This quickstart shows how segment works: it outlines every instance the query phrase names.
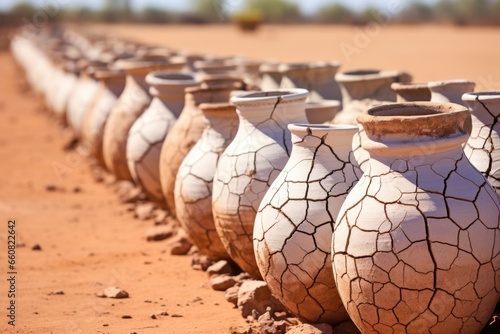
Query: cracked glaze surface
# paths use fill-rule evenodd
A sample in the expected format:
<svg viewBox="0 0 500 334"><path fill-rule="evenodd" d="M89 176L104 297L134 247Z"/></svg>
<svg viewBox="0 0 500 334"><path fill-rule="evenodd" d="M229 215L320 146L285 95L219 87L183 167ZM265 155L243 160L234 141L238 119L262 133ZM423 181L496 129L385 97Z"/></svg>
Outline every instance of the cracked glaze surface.
<svg viewBox="0 0 500 334"><path fill-rule="evenodd" d="M478 333L490 317L500 296L500 247L499 202L492 188L464 155L462 145L468 137L463 126L469 112L458 104L421 103L392 105L374 108L357 118L367 131L362 146L370 152L371 157L368 169L348 196L342 207L334 230L332 247L334 275L341 298L351 318L363 333ZM421 116L397 116L410 114Z"/></svg>
<svg viewBox="0 0 500 334"><path fill-rule="evenodd" d="M496 92L468 93L462 97L472 111L472 130L471 135L464 149L465 154L471 162L488 180L495 190L500 199L500 135L499 137L500 127L499 119L500 111L500 91Z"/></svg>
<svg viewBox="0 0 500 334"><path fill-rule="evenodd" d="M127 160L130 172L134 181L143 188L146 194L153 200L164 205L164 199L161 187L159 167L160 154L164 140L175 123L184 106L184 88L198 84L192 75L173 72L152 72L146 77L146 81L150 86L150 94L154 97L150 105L145 111L134 123L129 131L127 143Z"/></svg>
<svg viewBox="0 0 500 334"><path fill-rule="evenodd" d="M206 85L198 87L190 87L185 89L185 106L176 122L166 137L160 153L160 180L163 194L166 200L166 204L170 213L175 216L176 214L174 193L176 177L180 166L185 157L200 138L203 131L206 125L206 118L198 107L202 103L216 102L219 103L228 102L231 89L229 86L217 86L211 87Z"/></svg>
<svg viewBox="0 0 500 334"><path fill-rule="evenodd" d="M293 147L290 159L263 199L256 218L254 232L254 246L256 259L261 273L272 292L290 312L301 319L310 322L337 324L349 318L336 289L330 258L332 234L336 217L347 195L362 174L351 150L352 137L359 130L355 125L327 125L323 126L305 125L290 125Z"/></svg>
<svg viewBox="0 0 500 334"><path fill-rule="evenodd" d="M279 174L287 162L292 145L287 125L291 123L306 123L305 100L308 94L307 90L301 89L292 89L254 93L231 98L231 102L236 105L240 121L238 131L233 141L220 157L214 178L213 191L213 209L214 219L218 235L231 258L245 271L255 278L260 278L260 273L256 263L253 248L253 230L255 217L261 201L271 184Z"/></svg>
<svg viewBox="0 0 500 334"><path fill-rule="evenodd" d="M199 105L207 120L207 124L199 140L185 157L178 171L175 186L175 203L177 218L191 240L201 253L206 255L213 261L230 258L222 244L215 228L212 210L212 192L213 180L217 163L221 154L234 138L238 127L238 118L234 106L227 104L208 103Z"/></svg>

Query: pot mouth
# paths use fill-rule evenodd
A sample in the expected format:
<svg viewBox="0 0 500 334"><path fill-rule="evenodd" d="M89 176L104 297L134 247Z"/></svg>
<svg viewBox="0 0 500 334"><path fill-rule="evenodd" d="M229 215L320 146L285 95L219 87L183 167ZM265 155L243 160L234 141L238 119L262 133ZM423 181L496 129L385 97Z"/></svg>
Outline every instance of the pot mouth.
<svg viewBox="0 0 500 334"><path fill-rule="evenodd" d="M233 104L227 103L201 103L198 107L202 112L207 113L216 113L229 112L234 113L235 117L236 115L236 108Z"/></svg>
<svg viewBox="0 0 500 334"><path fill-rule="evenodd" d="M259 72L262 73L280 73L279 68L281 64L277 62L273 63L274 62L267 62L269 63L264 63L259 66Z"/></svg>
<svg viewBox="0 0 500 334"><path fill-rule="evenodd" d="M180 66L186 63L183 57L172 57L156 55L148 55L150 56L138 57L134 57L121 59L115 62L115 66L119 69L126 70L138 70L171 65L176 65Z"/></svg>
<svg viewBox="0 0 500 334"><path fill-rule="evenodd" d="M193 73L180 72L162 71L150 72L146 77L146 83L150 85L159 85L157 86L166 85L192 85L198 83Z"/></svg>
<svg viewBox="0 0 500 334"><path fill-rule="evenodd" d="M470 81L465 79L454 79L456 80L452 80L434 81L428 82L428 87L431 88L437 87L454 86L471 85L473 89L475 86L475 82Z"/></svg>
<svg viewBox="0 0 500 334"><path fill-rule="evenodd" d="M309 94L308 90L300 88L296 88L292 89L282 89L271 91L255 92L232 97L231 102L235 104L246 103L275 103L279 101L288 101L304 99L305 100Z"/></svg>
<svg viewBox="0 0 500 334"><path fill-rule="evenodd" d="M288 129L293 132L297 132L313 130L328 131L340 131L349 132L358 131L358 125L342 124L308 124L292 123L288 125Z"/></svg>
<svg viewBox="0 0 500 334"><path fill-rule="evenodd" d="M99 80L102 79L122 79L124 80L126 75L124 71L113 69L108 69L99 69L94 72L94 77Z"/></svg>
<svg viewBox="0 0 500 334"><path fill-rule="evenodd" d="M289 71L296 70L307 70L309 67L309 63L305 62L298 62L294 63L284 63L279 65L278 67L278 71L282 73Z"/></svg>
<svg viewBox="0 0 500 334"><path fill-rule="evenodd" d="M500 102L500 91L484 91L482 92L469 92L462 95L462 99L464 102L485 101L491 101Z"/></svg>
<svg viewBox="0 0 500 334"><path fill-rule="evenodd" d="M357 120L364 128L368 136L378 136L403 135L415 137L428 137L439 138L446 137L458 133L465 134L464 123L470 112L466 107L452 103L420 102L409 102L407 103L395 103L387 104L371 108L365 111L358 116Z"/></svg>
<svg viewBox="0 0 500 334"><path fill-rule="evenodd" d="M214 92L229 91L233 90L233 87L229 85L206 85L202 84L196 86L190 87L186 87L183 91L187 94L194 94L204 92Z"/></svg>
<svg viewBox="0 0 500 334"><path fill-rule="evenodd" d="M309 64L309 68L315 69L322 68L333 68L337 69L340 68L341 64L340 62L332 61L315 61L310 63Z"/></svg>
<svg viewBox="0 0 500 334"><path fill-rule="evenodd" d="M335 79L340 82L354 82L362 80L377 80L389 78L397 78L396 82L397 81L408 81L406 80L398 80L406 73L404 72L392 70L367 69L366 69L360 69L356 70L337 73L335 76Z"/></svg>

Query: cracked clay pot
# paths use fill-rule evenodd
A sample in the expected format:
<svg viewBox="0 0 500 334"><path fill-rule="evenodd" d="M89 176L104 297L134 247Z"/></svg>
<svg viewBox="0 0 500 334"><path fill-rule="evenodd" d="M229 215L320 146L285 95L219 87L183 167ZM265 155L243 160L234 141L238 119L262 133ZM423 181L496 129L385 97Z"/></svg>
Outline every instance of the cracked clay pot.
<svg viewBox="0 0 500 334"><path fill-rule="evenodd" d="M120 70L100 70L96 71L95 76L99 82L99 86L95 95L94 101L85 114L82 130L83 143L89 150L90 155L96 158L100 165L105 166L102 145L104 129L110 113L119 96L123 91L125 83L125 74Z"/></svg>
<svg viewBox="0 0 500 334"><path fill-rule="evenodd" d="M489 92L467 93L462 96L462 100L467 104L471 111L472 115L472 130L471 135L464 149L465 154L473 165L486 177L495 190L500 199L500 126L498 118L500 113L500 91L491 91Z"/></svg>
<svg viewBox="0 0 500 334"><path fill-rule="evenodd" d="M238 128L238 117L234 106L228 103L202 103L199 107L205 116L207 123L199 140L184 158L177 174L175 185L175 204L177 219L190 239L200 252L214 261L230 258L221 241L215 228L212 210L212 185L218 159L228 145L232 142Z"/></svg>
<svg viewBox="0 0 500 334"><path fill-rule="evenodd" d="M107 169L115 175L118 180L132 180L132 176L128 167L126 153L126 147L129 131L136 119L144 112L151 102L152 97L149 93L147 84L145 78L148 73L155 71L164 70L177 71L182 69L186 62L181 58L175 57L169 58L165 56L155 56L151 55L140 58L131 58L118 60L115 64L117 68L126 71L126 81L124 90L116 102L110 114L105 126L103 141L103 150L104 158Z"/></svg>
<svg viewBox="0 0 500 334"><path fill-rule="evenodd" d="M176 216L174 192L176 177L180 166L185 157L200 138L207 124L206 119L199 107L200 103L228 103L232 86L225 85L219 86L209 86L202 84L201 86L189 87L185 89L185 105L177 121L173 126L166 137L161 150L160 157L160 181L163 194L165 198L167 207L171 215Z"/></svg>
<svg viewBox="0 0 500 334"><path fill-rule="evenodd" d="M400 71L376 70L356 70L347 72L337 73L336 79L339 83L342 94L342 108L335 116L332 123L337 124L358 124L356 120L357 116L364 111L369 108L389 102L395 102L397 98L396 94L391 88L391 84L395 82L407 82L411 81L411 77L408 73ZM354 136L352 149L360 167L364 172L370 155L361 147L361 140L363 129L359 127L359 133Z"/></svg>
<svg viewBox="0 0 500 334"><path fill-rule="evenodd" d="M352 137L359 129L354 125L310 125L293 124L288 126L292 134L293 147L291 156L283 170L273 183L263 199L256 217L254 231L254 245L255 255L261 274L273 294L293 315L305 322L337 324L349 318L336 289L331 263L331 241L335 220L345 199L362 174L351 150Z"/></svg>
<svg viewBox="0 0 500 334"><path fill-rule="evenodd" d="M159 168L160 154L164 140L172 128L184 107L185 99L185 88L199 84L192 73L168 72L151 72L146 77L146 82L149 86L149 92L153 98L150 105L134 123L130 129L127 141L127 161L130 172L135 183L141 186L150 199L163 206L165 205L165 200L161 189Z"/></svg>
<svg viewBox="0 0 500 334"><path fill-rule="evenodd" d="M333 270L339 294L352 320L362 333L479 333L491 317L500 295L500 249L499 204L497 196L482 174L474 168L464 154L462 146L469 137L463 125L469 113L466 107L450 103L417 102L381 106L370 109L359 116L358 121L364 128L363 148L369 151L371 157L366 171L347 197L341 209L334 229L332 246Z"/></svg>
<svg viewBox="0 0 500 334"><path fill-rule="evenodd" d="M255 258L253 247L253 232L255 217L261 201L271 184L279 174L285 165L291 152L292 145L290 133L286 126L291 123L306 123L305 108L305 101L308 95L308 91L304 89L289 89L283 90L259 92L233 97L230 101L236 106L239 119L239 128L233 141L227 148L219 159L214 178L213 189L213 214L217 232L226 250L231 257L240 267L254 278L261 277Z"/></svg>

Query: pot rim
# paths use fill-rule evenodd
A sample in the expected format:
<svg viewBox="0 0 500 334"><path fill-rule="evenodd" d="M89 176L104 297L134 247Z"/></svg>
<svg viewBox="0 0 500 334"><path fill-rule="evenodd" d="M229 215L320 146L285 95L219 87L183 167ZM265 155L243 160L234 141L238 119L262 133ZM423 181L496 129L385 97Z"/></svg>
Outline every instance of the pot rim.
<svg viewBox="0 0 500 334"><path fill-rule="evenodd" d="M335 75L335 79L340 82L354 82L362 80L377 80L390 78L394 78L394 77L398 78L405 72L394 70L370 69L358 69L356 70L347 71L343 72L340 72Z"/></svg>
<svg viewBox="0 0 500 334"><path fill-rule="evenodd" d="M490 91L472 92L468 92L462 95L462 100L465 102L483 101L487 101L500 102L500 90L498 91Z"/></svg>
<svg viewBox="0 0 500 334"><path fill-rule="evenodd" d="M338 100L329 99L325 99L325 100L314 101L310 101L306 102L306 110L315 109L326 109L334 107L335 108L340 106L341 102Z"/></svg>
<svg viewBox="0 0 500 334"><path fill-rule="evenodd" d="M285 102L290 101L297 100L306 99L310 92L306 89L300 88L294 88L292 89L280 89L268 91L254 92L252 93L235 96L231 98L231 103L236 104L234 105L249 103L276 103L280 99Z"/></svg>
<svg viewBox="0 0 500 334"><path fill-rule="evenodd" d="M177 71L157 71L148 73L145 79L148 85L161 86L167 85L174 86L187 86L199 83L194 74L194 73L185 72Z"/></svg>
<svg viewBox="0 0 500 334"><path fill-rule="evenodd" d="M458 127L464 134L463 124L469 113L469 108L455 103L422 102L393 103L382 105L370 108L362 112L357 118L358 123L362 125L366 132L376 136L381 136L407 133L419 137L428 137L441 138L457 132ZM405 110L414 112L412 114L405 114Z"/></svg>
<svg viewBox="0 0 500 334"><path fill-rule="evenodd" d="M452 79L452 80L432 81L428 82L428 86L429 88L442 87L449 86L468 85L473 85L474 88L476 86L475 82L465 79Z"/></svg>
<svg viewBox="0 0 500 334"><path fill-rule="evenodd" d="M425 89L429 90L428 83L426 82L416 82L418 83L411 82L405 83L399 82L395 82L391 84L391 89L395 90L396 91L410 90Z"/></svg>
<svg viewBox="0 0 500 334"><path fill-rule="evenodd" d="M350 124L318 124L296 123L292 123L288 125L288 129L292 132L292 131L299 132L305 132L309 129L323 131L338 131L347 132L358 131L358 126Z"/></svg>

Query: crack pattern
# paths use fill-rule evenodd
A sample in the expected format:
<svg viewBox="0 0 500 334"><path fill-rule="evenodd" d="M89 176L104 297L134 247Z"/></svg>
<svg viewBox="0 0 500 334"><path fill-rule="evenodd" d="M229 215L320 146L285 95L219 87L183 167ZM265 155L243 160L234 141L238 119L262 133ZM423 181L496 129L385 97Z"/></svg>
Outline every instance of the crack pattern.
<svg viewBox="0 0 500 334"><path fill-rule="evenodd" d="M495 190L498 197L500 198L500 135L499 137L500 127L499 118L500 116L498 102L500 99L500 94L493 95L487 94L481 95L481 93L469 93L464 96L464 100L472 110L472 123L473 125L471 135L464 149L465 154L471 162L488 180Z"/></svg>
<svg viewBox="0 0 500 334"><path fill-rule="evenodd" d="M218 102L217 103L229 102L231 87L213 87L201 86L186 88L186 95L185 106L176 122L166 137L160 153L160 181L163 194L165 198L167 207L171 215L176 216L174 191L176 178L177 173L182 162L188 153L200 138L203 131L206 126L206 118L198 107L202 103Z"/></svg>
<svg viewBox="0 0 500 334"><path fill-rule="evenodd" d="M253 239L256 259L261 273L272 292L290 312L302 320L307 322L336 324L349 319L338 293L334 281L330 257L332 233L336 217L347 195L362 174L351 151L352 136L357 132L357 126L336 126L290 125L294 145L290 159L263 199L256 217Z"/></svg>
<svg viewBox="0 0 500 334"><path fill-rule="evenodd" d="M178 221L184 229L191 240L201 253L206 255L213 261L230 258L221 241L215 228L212 210L212 187L216 166L220 156L234 138L238 127L238 118L234 106L227 104L201 104L200 108L208 121L200 139L186 156L179 168L175 185L175 203Z"/></svg>
<svg viewBox="0 0 500 334"><path fill-rule="evenodd" d="M219 159L214 178L213 189L213 214L217 232L226 250L233 260L245 271L255 278L261 277L255 258L253 247L253 230L255 218L259 205L267 190L286 164L292 146L289 132L286 127L290 123L305 123L305 100L307 96L307 91L302 89L293 90L255 93L231 99L237 108L240 122L237 133L233 141L226 149Z"/></svg>
<svg viewBox="0 0 500 334"><path fill-rule="evenodd" d="M363 333L400 333L404 332L453 333L478 333L487 322L500 297L500 248L499 203L494 191L481 174L473 167L465 156L461 147L433 154L426 146L420 153L406 157L384 156L372 156L365 173L344 202L334 229L332 247L334 276L341 298L351 318Z"/></svg>

